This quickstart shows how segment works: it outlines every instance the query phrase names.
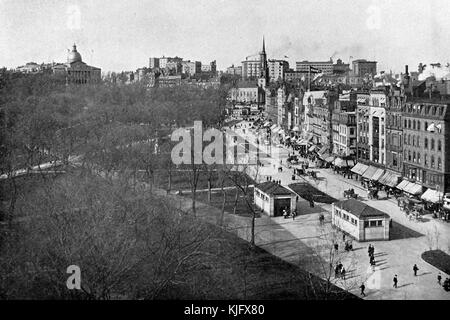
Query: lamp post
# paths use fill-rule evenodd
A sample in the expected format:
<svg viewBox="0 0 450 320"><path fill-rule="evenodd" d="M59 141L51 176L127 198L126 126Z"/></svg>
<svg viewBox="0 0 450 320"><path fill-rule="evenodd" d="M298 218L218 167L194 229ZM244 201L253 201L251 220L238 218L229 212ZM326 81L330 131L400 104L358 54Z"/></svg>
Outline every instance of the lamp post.
<svg viewBox="0 0 450 320"><path fill-rule="evenodd" d="M438 193L438 209L439 217L440 219L441 211L441 203L440 190L440 186L438 183L436 186L436 189Z"/></svg>

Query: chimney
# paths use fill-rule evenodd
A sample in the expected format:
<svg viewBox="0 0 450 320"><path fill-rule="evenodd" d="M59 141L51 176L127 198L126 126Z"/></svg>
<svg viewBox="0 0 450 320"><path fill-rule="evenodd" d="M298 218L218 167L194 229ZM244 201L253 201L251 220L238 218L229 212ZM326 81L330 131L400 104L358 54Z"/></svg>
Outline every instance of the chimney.
<svg viewBox="0 0 450 320"><path fill-rule="evenodd" d="M405 74L408 75L409 75L408 69L408 65L405 65Z"/></svg>

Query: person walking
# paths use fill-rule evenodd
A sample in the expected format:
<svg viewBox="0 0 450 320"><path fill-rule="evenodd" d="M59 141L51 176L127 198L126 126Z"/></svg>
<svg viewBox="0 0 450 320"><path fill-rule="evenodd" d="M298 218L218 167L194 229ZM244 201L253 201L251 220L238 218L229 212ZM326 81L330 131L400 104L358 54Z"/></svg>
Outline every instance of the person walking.
<svg viewBox="0 0 450 320"><path fill-rule="evenodd" d="M345 233L343 233L343 242L345 242Z"/></svg>
<svg viewBox="0 0 450 320"><path fill-rule="evenodd" d="M341 275L343 279L344 281L345 279L345 275L346 271L344 267L342 267L341 274Z"/></svg>
<svg viewBox="0 0 450 320"><path fill-rule="evenodd" d="M361 293L360 294L365 297L366 295L364 291L365 290L365 286L363 282L360 287L361 291Z"/></svg>
<svg viewBox="0 0 450 320"><path fill-rule="evenodd" d="M369 244L368 251L369 258L371 255L371 244Z"/></svg>
<svg viewBox="0 0 450 320"><path fill-rule="evenodd" d="M441 275L439 271L437 278L439 286L440 285L441 285L442 276Z"/></svg>
<svg viewBox="0 0 450 320"><path fill-rule="evenodd" d="M414 276L417 276L417 272L419 269L415 263L413 267Z"/></svg>
<svg viewBox="0 0 450 320"><path fill-rule="evenodd" d="M398 288L398 278L396 274L393 279L393 286L394 288Z"/></svg>
<svg viewBox="0 0 450 320"><path fill-rule="evenodd" d="M337 252L338 250L338 243L335 243L334 246L335 251Z"/></svg>

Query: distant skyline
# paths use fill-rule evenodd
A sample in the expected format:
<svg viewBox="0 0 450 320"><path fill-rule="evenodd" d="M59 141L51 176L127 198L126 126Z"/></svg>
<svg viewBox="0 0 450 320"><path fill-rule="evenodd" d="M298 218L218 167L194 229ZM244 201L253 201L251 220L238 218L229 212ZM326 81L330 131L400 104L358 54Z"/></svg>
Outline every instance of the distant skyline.
<svg viewBox="0 0 450 320"><path fill-rule="evenodd" d="M94 0L0 0L0 66L11 68L30 62L65 62L68 49L75 43L84 60L87 64L102 68L103 72L133 70L147 65L150 57L177 56L206 63L216 59L219 71L233 64L238 66L246 56L259 53L264 35L268 57L282 59L287 56L291 67L295 69L295 62L305 60L328 60L332 57L348 62L350 55L355 59L363 58L378 61L378 70L401 72L408 63L410 71L416 71L418 63L450 62L450 0L314 0L279 0L275 1L261 0L182 0L146 1L140 0L114 1Z"/></svg>

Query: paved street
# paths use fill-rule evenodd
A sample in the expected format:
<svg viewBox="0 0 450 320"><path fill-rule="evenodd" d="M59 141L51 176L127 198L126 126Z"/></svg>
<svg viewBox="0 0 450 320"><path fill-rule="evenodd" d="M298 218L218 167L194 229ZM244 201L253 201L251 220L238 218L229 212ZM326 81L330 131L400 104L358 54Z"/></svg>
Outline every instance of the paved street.
<svg viewBox="0 0 450 320"><path fill-rule="evenodd" d="M367 299L450 299L450 295L437 285L438 270L421 259L421 254L426 250L438 248L448 252L450 248L450 224L426 217L424 222L417 222L409 221L393 200L368 200L366 192L353 180L346 179L339 175L332 173L331 169L313 169L319 172L317 181L307 177L299 178L310 183L318 189L338 199L342 199L343 190L353 187L365 203L389 214L395 223L390 241L378 241L374 243L377 266L374 272L369 266L367 251L368 243L355 244L354 254L343 257L343 265L351 264L353 279L358 283L369 278L366 284ZM294 221L278 217L271 220L305 245L293 250L299 252L308 252L308 246L315 248L318 236L318 212L306 214L301 213ZM277 169L281 160L284 166L289 151L282 147L272 146L272 153L276 155L276 159L269 157L263 159L264 166L259 168L259 181L265 181L265 176L270 175L276 180L280 180L284 186L297 181L291 181L292 170L285 167L280 174ZM287 256L285 247L273 246L269 244L258 243L273 253L290 261L298 263L300 256L291 252ZM392 288L392 278L396 273L399 278L399 289ZM325 212L330 220L330 205L322 205L320 212ZM415 263L419 268L418 276L414 277L412 268ZM251 141L255 141L255 137L246 131ZM354 289L355 294L358 290Z"/></svg>

